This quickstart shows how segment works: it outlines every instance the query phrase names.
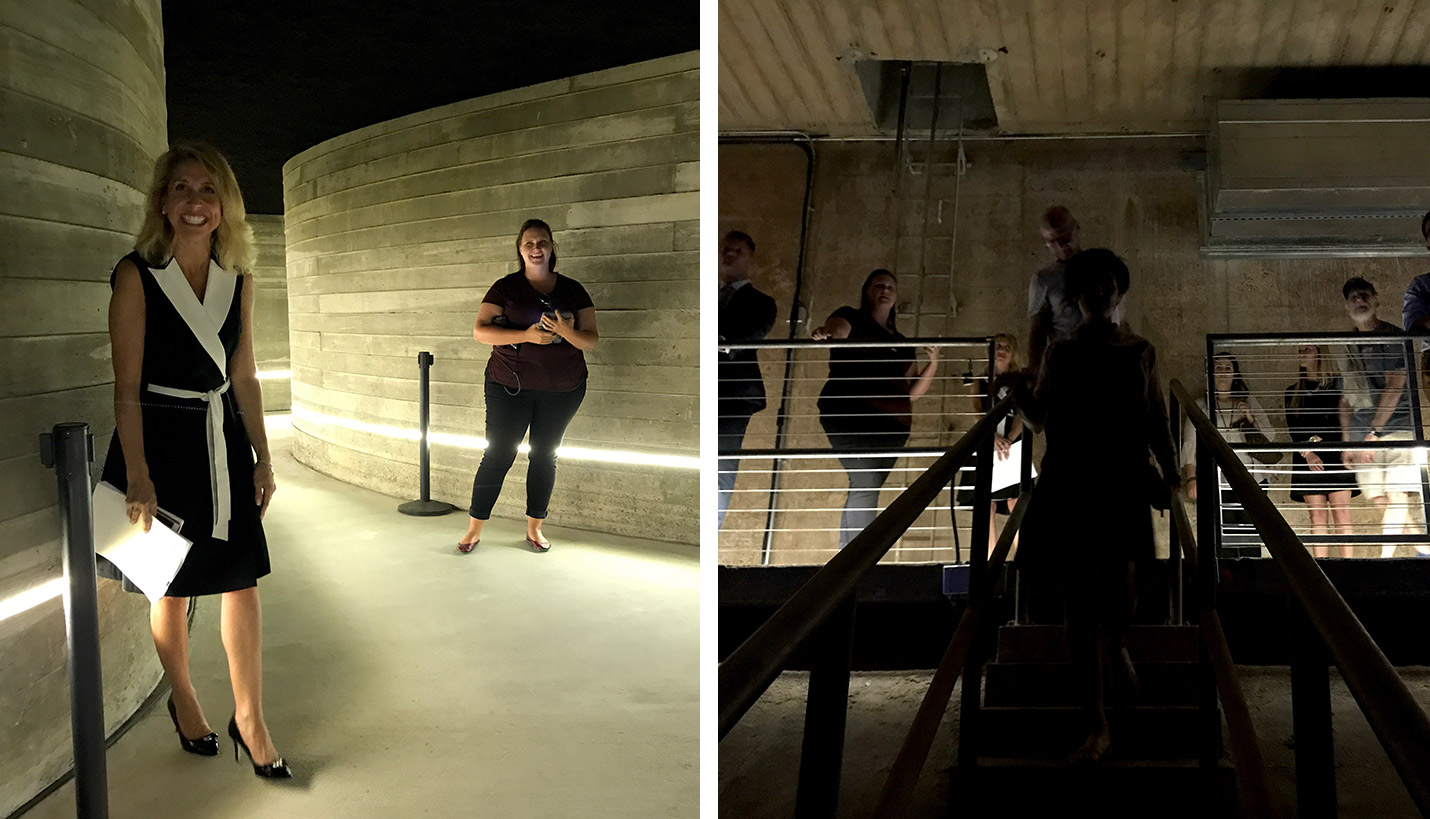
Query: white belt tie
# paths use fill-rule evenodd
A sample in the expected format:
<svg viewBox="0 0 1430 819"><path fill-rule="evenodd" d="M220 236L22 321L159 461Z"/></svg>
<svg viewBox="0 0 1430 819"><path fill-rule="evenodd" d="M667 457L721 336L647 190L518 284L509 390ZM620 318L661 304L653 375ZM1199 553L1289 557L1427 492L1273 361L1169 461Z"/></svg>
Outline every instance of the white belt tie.
<svg viewBox="0 0 1430 819"><path fill-rule="evenodd" d="M213 504L213 521L212 538L227 541L229 523L231 515L231 499L226 440L224 433L224 411L221 395L229 390L231 382L226 379L222 385L212 390L204 392L181 389L149 384L147 388L150 392L180 398L202 400L207 402L208 438L211 493Z"/></svg>

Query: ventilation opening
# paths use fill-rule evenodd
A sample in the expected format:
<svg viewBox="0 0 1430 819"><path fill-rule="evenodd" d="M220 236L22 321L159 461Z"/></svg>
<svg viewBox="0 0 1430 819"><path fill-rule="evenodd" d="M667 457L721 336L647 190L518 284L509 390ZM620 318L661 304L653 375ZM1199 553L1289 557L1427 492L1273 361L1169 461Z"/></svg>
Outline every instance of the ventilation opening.
<svg viewBox="0 0 1430 819"><path fill-rule="evenodd" d="M966 131L984 131L996 129L998 125L984 63L970 63L887 61L861 61L855 67L876 125L881 130L892 133L898 130L901 92L904 70L908 69L908 93L905 108L905 129L929 131L937 112L937 130L955 132L961 128Z"/></svg>

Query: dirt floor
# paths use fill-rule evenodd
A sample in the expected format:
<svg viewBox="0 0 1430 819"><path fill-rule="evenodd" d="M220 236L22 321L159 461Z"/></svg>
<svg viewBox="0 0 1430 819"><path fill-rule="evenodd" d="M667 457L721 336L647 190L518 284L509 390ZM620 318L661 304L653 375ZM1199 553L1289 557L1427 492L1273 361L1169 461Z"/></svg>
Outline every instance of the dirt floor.
<svg viewBox="0 0 1430 819"><path fill-rule="evenodd" d="M720 744L719 816L743 819L771 819L793 815L807 673L785 672ZM856 674L852 681L838 817L872 817L881 786L926 689L931 672L869 672ZM1341 678L1332 670L1332 690L1339 816L1408 819L1419 814ZM1275 791L1287 816L1295 816L1293 751L1286 745L1292 734L1289 670L1285 667L1237 666L1237 670L1246 695ZM959 693L957 689L916 791L911 819L949 816L947 770L955 761ZM1400 668L1403 678L1422 707L1430 707L1430 667Z"/></svg>

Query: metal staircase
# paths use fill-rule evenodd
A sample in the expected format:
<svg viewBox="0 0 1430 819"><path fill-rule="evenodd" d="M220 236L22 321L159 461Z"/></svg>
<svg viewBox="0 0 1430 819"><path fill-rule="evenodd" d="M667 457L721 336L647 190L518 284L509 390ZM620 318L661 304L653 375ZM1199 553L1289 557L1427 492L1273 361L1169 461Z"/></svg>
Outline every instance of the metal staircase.
<svg viewBox="0 0 1430 819"><path fill-rule="evenodd" d="M1234 773L1217 740L1217 764L1207 771L1198 766L1204 720L1198 708L1198 627L1185 625L1133 625L1127 642L1139 679L1140 693L1134 698L1114 687L1106 705L1114 746L1098 767L1068 765L1067 756L1087 735L1087 716L1076 702L1077 689L1060 625L1006 625L999 629L994 659L985 666L983 706L978 715L976 764L951 769L950 808L960 816L1061 814L1084 808L1101 816L1146 815L1153 805L1158 816L1237 816ZM1183 793L1183 798L1168 799L1168 793Z"/></svg>

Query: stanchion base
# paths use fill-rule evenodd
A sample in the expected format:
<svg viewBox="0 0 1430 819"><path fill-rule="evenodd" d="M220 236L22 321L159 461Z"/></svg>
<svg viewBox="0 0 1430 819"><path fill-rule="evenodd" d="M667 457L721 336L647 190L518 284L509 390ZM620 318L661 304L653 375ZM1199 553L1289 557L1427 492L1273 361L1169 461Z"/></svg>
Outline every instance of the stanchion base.
<svg viewBox="0 0 1430 819"><path fill-rule="evenodd" d="M455 510L454 506L448 503L434 500L414 500L400 504L398 511L403 514L414 516L439 516L447 514Z"/></svg>

